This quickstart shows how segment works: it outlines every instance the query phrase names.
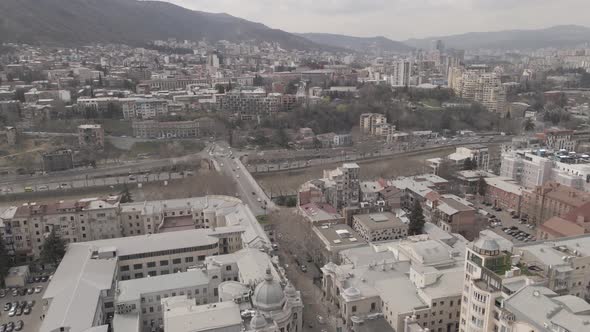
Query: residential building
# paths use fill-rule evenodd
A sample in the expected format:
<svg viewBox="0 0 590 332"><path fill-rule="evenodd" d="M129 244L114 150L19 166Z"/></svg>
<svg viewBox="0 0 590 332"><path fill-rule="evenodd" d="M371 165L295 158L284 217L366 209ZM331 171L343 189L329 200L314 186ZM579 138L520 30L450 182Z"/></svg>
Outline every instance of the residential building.
<svg viewBox="0 0 590 332"><path fill-rule="evenodd" d="M512 180L508 178L500 177L488 177L484 179L486 185L485 200L493 205L494 207L498 207L517 214L526 213L522 210L527 207L527 203L523 203L523 188Z"/></svg>
<svg viewBox="0 0 590 332"><path fill-rule="evenodd" d="M349 226L345 224L332 224L330 225L326 225L316 226L312 228L315 235L321 244L319 252L314 253L316 257L312 257L315 263L321 266L330 262L339 262L339 255L340 251L363 246L367 244L358 233Z"/></svg>
<svg viewBox="0 0 590 332"><path fill-rule="evenodd" d="M278 274L269 257L262 249L270 250L270 242L246 206L232 210L222 206L207 209L227 223L215 228L187 229L181 232L168 232L69 244L66 254L43 295L45 306L40 332L65 331L84 331L94 328L103 328L112 317L112 328L114 332L147 331L164 326L161 300L176 296L186 296L194 306L229 301L235 303L253 290L252 306L245 309L259 310L280 327L297 325L301 331L302 306L300 295L288 282L284 290L279 281L284 282L284 277ZM163 204L165 209L169 205L177 212L182 204L186 212L187 201L172 201ZM222 211L228 215L217 214Z"/></svg>
<svg viewBox="0 0 590 332"><path fill-rule="evenodd" d="M392 73L390 83L391 86L399 87L403 86L407 86L411 85L410 80L412 67L412 63L408 60L398 60L393 63L392 69Z"/></svg>
<svg viewBox="0 0 590 332"><path fill-rule="evenodd" d="M562 216L553 216L543 223L537 228L537 238L541 240L552 240L565 237L571 237L590 233L590 201L574 209Z"/></svg>
<svg viewBox="0 0 590 332"><path fill-rule="evenodd" d="M383 213L363 214L354 215L353 218L352 228L366 241L371 243L372 242L387 241L406 238L408 234L408 225L404 223L398 218L390 212L381 212Z"/></svg>
<svg viewBox="0 0 590 332"><path fill-rule="evenodd" d="M523 191L523 214L527 216L530 223L541 225L550 218L556 216L563 216L567 213L576 209L584 205L590 201L590 193L582 192L571 187L565 186L555 182L548 182L543 185L535 188Z"/></svg>
<svg viewBox="0 0 590 332"><path fill-rule="evenodd" d="M403 331L406 317L416 315L419 325L432 331L443 330L455 330L459 323L463 267L463 252L467 240L441 231L406 239L380 243L340 251L340 265L330 262L322 268L323 274L322 289L325 299L338 308L337 317L341 318L345 331L371 331L364 326L371 326L372 321L382 316L389 328L382 327L377 331Z"/></svg>
<svg viewBox="0 0 590 332"><path fill-rule="evenodd" d="M163 99L149 98L121 98L120 101L124 119L153 119L168 114L168 101Z"/></svg>
<svg viewBox="0 0 590 332"><path fill-rule="evenodd" d="M338 213L337 209L330 205L326 203L307 203L309 204L299 205L298 207L298 211L300 215L301 215L313 225L337 224L345 222L341 214Z"/></svg>
<svg viewBox="0 0 590 332"><path fill-rule="evenodd" d="M102 149L104 146L104 130L101 125L97 124L87 124L78 126L78 142L80 147L87 148L91 148Z"/></svg>
<svg viewBox="0 0 590 332"><path fill-rule="evenodd" d="M447 195L449 194L440 196L431 212L432 215L431 222L435 224L445 231L451 233L456 233L468 238L472 238L469 234L472 230L477 229L476 224L476 209L467 201L454 195Z"/></svg>
<svg viewBox="0 0 590 332"><path fill-rule="evenodd" d="M61 171L71 169L74 167L73 154L71 150L67 149L59 149L52 152L45 153L42 155L43 163L43 171L48 172Z"/></svg>
<svg viewBox="0 0 590 332"><path fill-rule="evenodd" d="M345 207L358 205L360 201L360 186L359 179L360 167L355 163L346 163L334 170L324 170L323 178L309 181L301 186L298 193L298 201L299 205L304 205L308 203L327 203L339 210Z"/></svg>
<svg viewBox="0 0 590 332"><path fill-rule="evenodd" d="M214 120L209 118L202 118L191 121L157 121L153 120L139 121L133 121L132 126L134 136L140 138L186 138L210 136L214 131Z"/></svg>
<svg viewBox="0 0 590 332"><path fill-rule="evenodd" d="M487 171L490 165L489 161L490 159L489 150L487 146L481 145L475 145L468 147L460 147L456 148L456 152L449 155L448 159L454 162L457 166L457 168L461 169L466 159L470 159L476 169Z"/></svg>
<svg viewBox="0 0 590 332"><path fill-rule="evenodd" d="M360 115L360 124L361 132L366 135L376 135L378 127L382 125L387 124L387 119L384 114L374 113L365 113Z"/></svg>
<svg viewBox="0 0 590 332"><path fill-rule="evenodd" d="M552 129L546 130L541 134L537 136L544 141L545 145L548 149L557 150L575 151L577 143L573 138L574 130L561 130L553 128Z"/></svg>

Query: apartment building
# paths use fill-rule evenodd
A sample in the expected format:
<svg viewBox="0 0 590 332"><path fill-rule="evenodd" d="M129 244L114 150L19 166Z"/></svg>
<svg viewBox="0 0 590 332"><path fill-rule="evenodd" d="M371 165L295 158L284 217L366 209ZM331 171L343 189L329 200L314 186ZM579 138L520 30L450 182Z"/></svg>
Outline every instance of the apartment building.
<svg viewBox="0 0 590 332"><path fill-rule="evenodd" d="M382 125L387 124L387 119L384 114L374 113L365 113L360 116L360 126L362 134L371 135L376 135L377 128Z"/></svg>
<svg viewBox="0 0 590 332"><path fill-rule="evenodd" d="M235 233L240 233L241 236L224 239L221 243L221 253L233 252L245 243L251 245L264 243L265 233L248 208L238 199L226 196L211 196L192 198L119 204L120 196L108 196L103 198L92 198L43 204L29 203L25 205L7 209L0 217L4 225L3 235L6 242L18 258L24 260L32 260L38 257L46 234L54 229L68 243L82 242L149 234L221 227L236 227ZM240 232L239 228L247 226L255 231L246 233ZM129 277L133 277L134 269L130 266ZM149 271L137 271L144 275Z"/></svg>
<svg viewBox="0 0 590 332"><path fill-rule="evenodd" d="M93 148L102 149L104 146L104 130L101 125L95 124L87 124L78 126L78 142L80 147L87 148Z"/></svg>
<svg viewBox="0 0 590 332"><path fill-rule="evenodd" d="M95 111L100 114L107 112L114 107L117 107L121 105L121 99L114 97L100 97L96 98L78 98L76 103L77 103L78 108L82 111L87 109L91 109Z"/></svg>
<svg viewBox="0 0 590 332"><path fill-rule="evenodd" d="M543 139L546 147L553 150L558 150L575 151L577 143L573 138L574 130L568 130L550 129L543 132L539 138Z"/></svg>
<svg viewBox="0 0 590 332"><path fill-rule="evenodd" d="M453 89L457 95L465 99L479 102L486 107L489 111L503 113L506 105L506 92L500 79L500 75L495 72L489 72L487 66L483 65L474 65L467 68L459 67L450 68L449 77L449 87Z"/></svg>
<svg viewBox="0 0 590 332"><path fill-rule="evenodd" d="M383 213L363 214L354 215L352 226L355 231L366 241L371 243L372 242L387 241L406 238L408 234L408 225L404 223L391 212L381 212Z"/></svg>
<svg viewBox="0 0 590 332"><path fill-rule="evenodd" d="M590 202L590 193L583 192L567 186L552 181L544 184L533 189L523 190L523 214L528 216L529 222L540 225L552 217L557 216L564 216L565 214Z"/></svg>
<svg viewBox="0 0 590 332"><path fill-rule="evenodd" d="M456 148L456 152L449 155L448 159L452 161L456 164L458 168L462 168L463 164L465 160L470 159L477 169L483 170L485 171L489 169L490 163L490 155L488 147L483 145L474 145L469 147L460 147Z"/></svg>
<svg viewBox="0 0 590 332"><path fill-rule="evenodd" d="M338 315L347 331L352 330L356 331L381 320L387 328L396 331L403 331L405 318L409 316L416 316L420 326L435 331L455 331L459 323L462 284L463 258L459 253L466 244L465 240L441 231L444 236L440 238L436 235L426 235L354 248L340 251L341 264L329 263L322 268L324 276L322 283L324 298L338 308Z"/></svg>
<svg viewBox="0 0 590 332"><path fill-rule="evenodd" d="M521 214L526 207L526 203L523 202L524 188L509 178L499 177L488 177L484 179L486 185L485 200L490 203L495 207L498 207L517 214Z"/></svg>
<svg viewBox="0 0 590 332"><path fill-rule="evenodd" d="M560 238L577 236L590 233L590 201L581 206L572 210L564 215L551 217L537 228L537 238L543 240L551 240Z"/></svg>
<svg viewBox="0 0 590 332"><path fill-rule="evenodd" d="M140 138L188 138L209 136L214 130L214 121L209 118L202 118L191 121L166 121L162 122L153 120L139 121L133 121L132 126L133 132L133 136Z"/></svg>
<svg viewBox="0 0 590 332"><path fill-rule="evenodd" d="M431 213L432 215L431 221L446 232L460 234L467 237L469 236L466 235L476 228L476 209L472 207L470 203L465 200L454 195L442 195L435 203Z"/></svg>
<svg viewBox="0 0 590 332"><path fill-rule="evenodd" d="M168 101L164 99L148 98L121 98L120 101L124 119L153 119L168 114Z"/></svg>
<svg viewBox="0 0 590 332"><path fill-rule="evenodd" d="M392 70L392 74L390 80L390 85L396 87L400 87L412 85L410 81L412 68L412 63L408 60L398 60L393 63Z"/></svg>

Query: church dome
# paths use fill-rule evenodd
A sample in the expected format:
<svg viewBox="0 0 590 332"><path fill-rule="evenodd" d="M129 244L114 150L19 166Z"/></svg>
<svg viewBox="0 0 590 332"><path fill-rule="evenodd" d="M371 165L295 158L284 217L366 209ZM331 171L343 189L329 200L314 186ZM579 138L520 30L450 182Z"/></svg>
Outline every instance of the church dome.
<svg viewBox="0 0 590 332"><path fill-rule="evenodd" d="M252 318L250 324L250 328L253 330L258 330L263 328L266 327L267 323L265 318L257 311L256 312Z"/></svg>
<svg viewBox="0 0 590 332"><path fill-rule="evenodd" d="M279 281L273 279L270 269L267 269L266 273L265 280L256 286L252 300L254 305L256 309L266 311L281 310L286 300L285 295Z"/></svg>

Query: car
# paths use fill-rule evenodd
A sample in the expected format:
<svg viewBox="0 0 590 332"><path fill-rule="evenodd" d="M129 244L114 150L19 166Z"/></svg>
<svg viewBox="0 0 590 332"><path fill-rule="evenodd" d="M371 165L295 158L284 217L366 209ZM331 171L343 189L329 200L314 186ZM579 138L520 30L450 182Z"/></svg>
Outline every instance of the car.
<svg viewBox="0 0 590 332"><path fill-rule="evenodd" d="M305 264L301 264L300 267L301 272L302 272L306 273L307 271L307 266Z"/></svg>
<svg viewBox="0 0 590 332"><path fill-rule="evenodd" d="M41 281L41 277L37 276L38 277L34 277L33 279L35 283L37 283Z"/></svg>
<svg viewBox="0 0 590 332"><path fill-rule="evenodd" d="M66 189L70 187L69 184L65 183L63 183L59 185L59 189Z"/></svg>
<svg viewBox="0 0 590 332"><path fill-rule="evenodd" d="M16 309L16 313L15 313L17 316L21 316L23 313L23 308L19 307Z"/></svg>
<svg viewBox="0 0 590 332"><path fill-rule="evenodd" d="M24 308L27 307L28 303L26 300L24 300L20 302L19 305L20 308Z"/></svg>
<svg viewBox="0 0 590 332"><path fill-rule="evenodd" d="M256 199L258 200L256 201L261 202L262 201L260 197Z"/></svg>
<svg viewBox="0 0 590 332"><path fill-rule="evenodd" d="M6 330L6 324L1 324L0 327L0 332L5 332Z"/></svg>
<svg viewBox="0 0 590 332"><path fill-rule="evenodd" d="M6 332L10 332L14 331L14 323L12 322L10 322L6 324L5 332L6 330Z"/></svg>
<svg viewBox="0 0 590 332"><path fill-rule="evenodd" d="M25 315L29 315L31 312L31 308L29 307L25 307L23 311L23 312Z"/></svg>
<svg viewBox="0 0 590 332"><path fill-rule="evenodd" d="M272 249L276 251L277 249L278 251L279 246L278 248L278 244L274 243L272 245Z"/></svg>
<svg viewBox="0 0 590 332"><path fill-rule="evenodd" d="M27 295L30 295L34 293L34 288L27 288Z"/></svg>
<svg viewBox="0 0 590 332"><path fill-rule="evenodd" d="M18 293L21 297L22 296L26 295L27 291L26 288L22 288L18 289Z"/></svg>
<svg viewBox="0 0 590 332"><path fill-rule="evenodd" d="M325 324L325 320L321 315L317 315L317 319L319 324Z"/></svg>
<svg viewBox="0 0 590 332"><path fill-rule="evenodd" d="M41 185L37 187L38 191L48 191L49 189L50 188L46 185Z"/></svg>
<svg viewBox="0 0 590 332"><path fill-rule="evenodd" d="M24 322L21 320L20 320L16 322L14 330L16 331L20 331L22 330L24 326Z"/></svg>
<svg viewBox="0 0 590 332"><path fill-rule="evenodd" d="M14 317L16 313L16 309L14 308L10 310L8 314L9 317Z"/></svg>
<svg viewBox="0 0 590 332"><path fill-rule="evenodd" d="M40 293L42 291L43 287L44 286L36 286L35 289L35 293Z"/></svg>
<svg viewBox="0 0 590 332"><path fill-rule="evenodd" d="M31 308L34 307L35 303L36 303L35 300L29 300L27 303L27 307Z"/></svg>
<svg viewBox="0 0 590 332"><path fill-rule="evenodd" d="M9 302L8 302L4 304L4 311L9 311L12 307L11 303Z"/></svg>
<svg viewBox="0 0 590 332"><path fill-rule="evenodd" d="M12 294L13 297L15 297L19 295L18 290L19 289L13 289Z"/></svg>
<svg viewBox="0 0 590 332"><path fill-rule="evenodd" d="M49 276L45 275L41 277L41 281L43 282L47 282L49 280Z"/></svg>
<svg viewBox="0 0 590 332"><path fill-rule="evenodd" d="M4 298L6 296L6 292L4 290L0 290L0 298Z"/></svg>

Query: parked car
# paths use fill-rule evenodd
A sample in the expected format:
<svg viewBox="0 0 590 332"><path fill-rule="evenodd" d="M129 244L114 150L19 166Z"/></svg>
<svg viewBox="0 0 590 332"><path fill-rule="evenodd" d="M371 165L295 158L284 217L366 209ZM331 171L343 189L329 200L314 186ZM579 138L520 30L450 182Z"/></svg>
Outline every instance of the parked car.
<svg viewBox="0 0 590 332"><path fill-rule="evenodd" d="M12 296L15 297L19 295L18 290L19 289L14 289L12 292Z"/></svg>
<svg viewBox="0 0 590 332"><path fill-rule="evenodd" d="M6 296L6 292L4 290L0 290L0 298L4 298Z"/></svg>
<svg viewBox="0 0 590 332"><path fill-rule="evenodd" d="M305 264L301 264L300 266L300 270L305 273L307 272L307 268Z"/></svg>
<svg viewBox="0 0 590 332"><path fill-rule="evenodd" d="M10 302L6 303L4 305L4 311L9 311L12 307Z"/></svg>
<svg viewBox="0 0 590 332"><path fill-rule="evenodd" d="M20 331L22 330L24 326L24 322L21 320L20 320L16 322L14 329L16 331Z"/></svg>
<svg viewBox="0 0 590 332"><path fill-rule="evenodd" d="M22 307L18 307L16 310L16 314L17 316L21 316L23 313L23 309Z"/></svg>
<svg viewBox="0 0 590 332"><path fill-rule="evenodd" d="M6 324L1 324L0 327L0 332L5 332L6 330Z"/></svg>
<svg viewBox="0 0 590 332"><path fill-rule="evenodd" d="M44 286L36 286L35 289L35 293L40 293L42 291L43 287Z"/></svg>
<svg viewBox="0 0 590 332"><path fill-rule="evenodd" d="M37 276L38 277L34 277L33 280L36 284L37 283L41 281L41 277Z"/></svg>
<svg viewBox="0 0 590 332"><path fill-rule="evenodd" d="M14 331L15 323L11 321L12 322L8 322L6 326L6 332L10 332Z"/></svg>
<svg viewBox="0 0 590 332"><path fill-rule="evenodd" d="M27 307L31 308L34 307L35 303L36 303L35 300L29 300L27 304Z"/></svg>
<svg viewBox="0 0 590 332"><path fill-rule="evenodd" d="M31 308L27 306L27 307L24 308L23 312L25 315L29 315L31 312Z"/></svg>
<svg viewBox="0 0 590 332"><path fill-rule="evenodd" d="M27 288L27 294L30 295L34 293L34 288Z"/></svg>

